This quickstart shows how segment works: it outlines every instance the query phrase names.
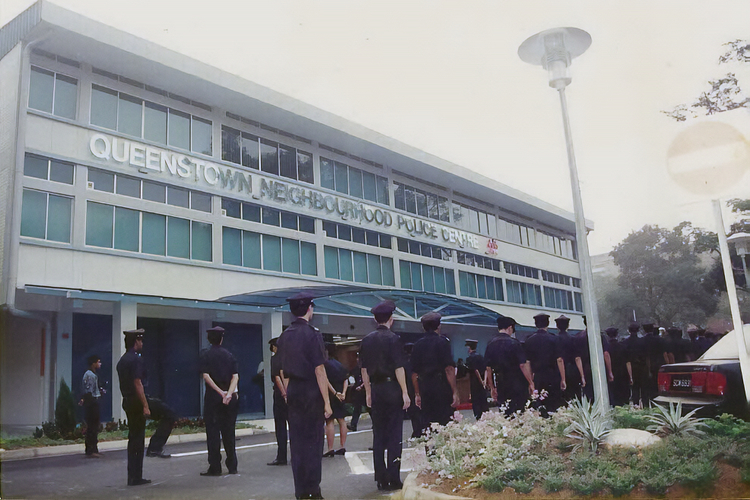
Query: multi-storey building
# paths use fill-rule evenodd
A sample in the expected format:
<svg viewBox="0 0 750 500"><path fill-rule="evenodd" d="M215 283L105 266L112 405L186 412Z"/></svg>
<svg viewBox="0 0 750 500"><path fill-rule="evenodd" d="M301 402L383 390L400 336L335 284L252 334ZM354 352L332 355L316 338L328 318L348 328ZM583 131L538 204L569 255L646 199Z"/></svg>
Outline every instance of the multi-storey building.
<svg viewBox="0 0 750 500"><path fill-rule="evenodd" d="M271 356L265 343L291 321L283 300L295 290L311 286L318 299L313 323L327 336L356 339L373 329L369 308L383 298L393 298L399 306L394 330L408 336L420 332L419 317L429 310L440 310L458 358L466 337L491 338L497 313L511 315L527 327L538 310L574 317L573 327L581 327L581 293L572 214L498 182L226 72L41 0L0 30L0 237L2 241L2 424L35 425L51 418L61 379L77 391L88 354L98 353L103 361L102 379L109 382L103 417L122 418L115 365L123 351L122 329L146 328L144 357L149 368L149 391L166 399L182 416L199 415L202 386L196 364L206 328L218 324L228 329L225 343L240 359L241 413L261 414L270 407L268 376L255 376Z"/></svg>

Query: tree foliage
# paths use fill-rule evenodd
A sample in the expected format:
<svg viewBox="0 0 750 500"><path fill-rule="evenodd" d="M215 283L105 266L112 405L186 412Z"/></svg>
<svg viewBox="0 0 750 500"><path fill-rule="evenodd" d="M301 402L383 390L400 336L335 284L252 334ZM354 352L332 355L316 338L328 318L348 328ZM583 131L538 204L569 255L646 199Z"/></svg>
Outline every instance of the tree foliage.
<svg viewBox="0 0 750 500"><path fill-rule="evenodd" d="M64 438L72 436L76 428L75 403L73 396L69 388L64 379L62 379L58 396L56 401L55 414L55 424L57 429Z"/></svg>
<svg viewBox="0 0 750 500"><path fill-rule="evenodd" d="M681 104L668 111L661 112L678 121L684 121L690 118L695 118L701 114L710 115L750 106L750 98L746 97L734 72L728 72L724 76L708 81L710 89L702 93L690 104ZM750 63L750 41L738 39L724 44L728 49L719 58L719 65L733 62L742 63Z"/></svg>

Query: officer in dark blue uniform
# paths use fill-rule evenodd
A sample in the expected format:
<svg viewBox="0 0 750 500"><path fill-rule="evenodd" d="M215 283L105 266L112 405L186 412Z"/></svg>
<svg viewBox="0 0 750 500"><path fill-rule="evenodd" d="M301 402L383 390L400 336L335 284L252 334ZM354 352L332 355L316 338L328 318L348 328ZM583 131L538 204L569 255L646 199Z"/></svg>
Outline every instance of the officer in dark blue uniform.
<svg viewBox="0 0 750 500"><path fill-rule="evenodd" d="M412 377L415 393L415 403L422 411L423 432L434 422L445 426L451 419L455 407L459 406L459 398L456 386L455 370L450 347L450 342L439 333L441 316L438 312L431 312L424 315L421 320L425 335L416 342L412 351Z"/></svg>
<svg viewBox="0 0 750 500"><path fill-rule="evenodd" d="M237 474L237 459L235 445L235 428L239 404L236 390L239 379L236 359L229 351L221 346L224 336L224 329L218 325L207 330L207 337L212 347L201 352L200 363L200 370L205 384L204 409L204 418L207 442L209 467L207 471L200 474L204 476L220 476L222 473L220 448L223 441L226 457L226 465L230 474Z"/></svg>
<svg viewBox="0 0 750 500"><path fill-rule="evenodd" d="M152 482L142 477L146 419L150 418L160 422L150 440L147 455L156 457L169 458L169 454L164 451L164 445L168 439L177 416L168 406L158 399L147 397L144 388L146 376L145 366L140 354L143 347L144 329L124 331L126 352L117 363L117 369L121 393L123 398L122 406L126 414L129 428L128 435L128 485L142 485Z"/></svg>
<svg viewBox="0 0 750 500"><path fill-rule="evenodd" d="M413 371L411 365L411 356L414 344L412 343L404 343L405 363L404 367L407 384L407 388L409 397L412 402L407 410L407 416L410 420L412 425L412 438L418 438L421 434L423 428L421 411L414 402L415 397L414 390L414 384L412 380L412 375Z"/></svg>
<svg viewBox="0 0 750 500"><path fill-rule="evenodd" d="M611 362L611 368L613 376L613 380L609 382L609 397L611 406L622 406L627 405L630 399L630 377L627 370L627 357L626 346L619 342L618 338L619 330L615 327L609 327L605 331L609 339L609 350Z"/></svg>
<svg viewBox="0 0 750 500"><path fill-rule="evenodd" d="M648 405L647 393L643 391L646 389L648 378L648 354L646 342L637 335L640 330L640 324L633 322L628 327L629 336L622 342L626 349L629 380L631 387L631 400L634 405Z"/></svg>
<svg viewBox="0 0 750 500"><path fill-rule="evenodd" d="M586 386L587 382L585 378L583 365L578 342L568 332L570 322L570 318L564 315L561 315L554 320L559 331L557 336L565 366L566 384L566 389L563 393L563 400L567 402L571 401L577 397L581 398L581 388Z"/></svg>
<svg viewBox="0 0 750 500"><path fill-rule="evenodd" d="M555 336L548 332L549 320L549 314L540 313L534 316L535 325L539 329L527 339L524 345L527 358L530 362L533 375L535 388L539 391L547 391L547 397L539 400L539 409L542 415L546 416L548 412L554 411L562 405L562 393L566 388L565 368L558 340Z"/></svg>
<svg viewBox="0 0 750 500"><path fill-rule="evenodd" d="M480 420L483 413L489 410L485 385L486 366L483 356L477 352L478 341L473 339L467 339L465 342L469 352L466 363L470 380L470 392L473 412L476 420Z"/></svg>
<svg viewBox="0 0 750 500"><path fill-rule="evenodd" d="M659 368L667 362L667 356L665 349L664 340L659 336L658 332L655 328L653 321L648 320L641 325L644 333L643 339L647 354L648 376L645 387L643 391L643 396L648 402L643 404L650 404L658 395L658 376Z"/></svg>
<svg viewBox="0 0 750 500"><path fill-rule="evenodd" d="M392 314L396 307L392 301L384 301L373 307L371 311L378 325L376 330L367 335L362 341L360 352L362 368L362 376L365 386L367 404L371 409L373 436L373 456L375 479L379 490L394 490L401 489L403 485L399 475L402 449L403 423L403 410L407 409L410 405L404 367L404 351L400 338L390 330L393 320ZM387 461L384 459L387 451Z"/></svg>
<svg viewBox="0 0 750 500"><path fill-rule="evenodd" d="M289 434L292 469L294 478L296 498L321 499L320 485L322 470L322 451L324 439L324 421L332 414L328 393L328 383L325 372L325 350L322 334L308 323L313 315L313 296L306 292L300 292L287 299L295 319L279 338L277 344L281 358L281 377L287 380L287 399L289 414Z"/></svg>
<svg viewBox="0 0 750 500"><path fill-rule="evenodd" d="M489 343L485 351L486 375L493 399L500 405L506 404L505 415L509 417L518 411L523 411L527 400L533 393L535 389L531 369L522 345L515 337L515 321L512 317L499 316L497 319L498 333Z"/></svg>
<svg viewBox="0 0 750 500"><path fill-rule="evenodd" d="M272 466L283 465L287 465L287 442L288 438L287 433L288 409L286 398L286 390L281 375L281 358L278 354L277 343L278 338L272 338L269 342L270 349L273 354L271 361L271 377L273 385L273 409L275 432L277 444L277 454L275 459L266 465Z"/></svg>

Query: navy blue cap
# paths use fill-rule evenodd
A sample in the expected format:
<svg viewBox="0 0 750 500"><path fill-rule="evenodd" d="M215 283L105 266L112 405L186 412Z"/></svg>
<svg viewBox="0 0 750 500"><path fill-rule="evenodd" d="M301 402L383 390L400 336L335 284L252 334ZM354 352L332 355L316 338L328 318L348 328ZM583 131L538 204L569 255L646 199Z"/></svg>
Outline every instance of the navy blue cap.
<svg viewBox="0 0 750 500"><path fill-rule="evenodd" d="M214 326L214 327L207 329L206 332L215 332L222 333L222 335L225 331L225 329L220 326Z"/></svg>
<svg viewBox="0 0 750 500"><path fill-rule="evenodd" d="M608 336L613 337L611 336L616 336L619 332L618 328L614 327L610 327L605 330Z"/></svg>
<svg viewBox="0 0 750 500"><path fill-rule="evenodd" d="M277 344L278 338L279 337L273 337L268 341L268 345L269 344L273 346Z"/></svg>
<svg viewBox="0 0 750 500"><path fill-rule="evenodd" d="M434 322L440 322L442 315L441 317L440 313L434 312L429 312L421 317L421 321L424 326L425 323Z"/></svg>
<svg viewBox="0 0 750 500"><path fill-rule="evenodd" d="M295 302L299 303L308 302L313 302L314 297L311 293L304 291L296 293L292 296L287 298L286 301L290 303Z"/></svg>
<svg viewBox="0 0 750 500"><path fill-rule="evenodd" d="M532 317L535 319L538 318L542 318L544 317L549 318L550 316L549 314L543 313L539 313Z"/></svg>
<svg viewBox="0 0 750 500"><path fill-rule="evenodd" d="M497 320L497 324L498 328L502 330L507 328L511 326L515 326L517 323L512 317L504 316L498 316Z"/></svg>
<svg viewBox="0 0 750 500"><path fill-rule="evenodd" d="M396 308L396 304L390 300L386 300L381 302L372 308L370 312L375 315L379 315L392 314Z"/></svg>
<svg viewBox="0 0 750 500"><path fill-rule="evenodd" d="M144 332L146 331L142 328L138 328L140 329L136 329L123 331L124 336L143 336Z"/></svg>
<svg viewBox="0 0 750 500"><path fill-rule="evenodd" d="M472 347L476 347L478 343L478 340L472 339L466 339L465 341L465 345L468 346Z"/></svg>
<svg viewBox="0 0 750 500"><path fill-rule="evenodd" d="M559 317L555 318L555 321L558 322L570 321L570 318L564 315L560 315Z"/></svg>
<svg viewBox="0 0 750 500"><path fill-rule="evenodd" d="M640 328L640 324L636 322L631 322L628 327L628 330L631 331L638 331Z"/></svg>

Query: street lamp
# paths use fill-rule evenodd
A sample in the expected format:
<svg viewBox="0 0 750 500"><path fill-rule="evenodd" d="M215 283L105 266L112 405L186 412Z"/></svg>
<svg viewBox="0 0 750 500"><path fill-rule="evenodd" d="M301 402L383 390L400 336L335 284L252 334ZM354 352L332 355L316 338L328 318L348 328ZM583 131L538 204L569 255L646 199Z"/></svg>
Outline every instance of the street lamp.
<svg viewBox="0 0 750 500"><path fill-rule="evenodd" d="M550 86L559 92L567 150L576 226L576 237L585 313L587 317L587 327L592 373L595 401L603 407L609 407L608 390L603 358L597 307L593 292L593 277L587 238L587 231L581 198L579 181L570 128L565 91L565 87L571 83L569 69L572 59L584 53L591 44L591 36L585 31L575 28L556 28L538 33L525 40L518 49L518 55L525 62L535 65L540 65L548 71Z"/></svg>
<svg viewBox="0 0 750 500"><path fill-rule="evenodd" d="M750 234L744 232L740 232L728 237L727 241L734 244L737 253L741 260L745 281L745 288L750 290L750 270L747 265L746 257L750 252Z"/></svg>

